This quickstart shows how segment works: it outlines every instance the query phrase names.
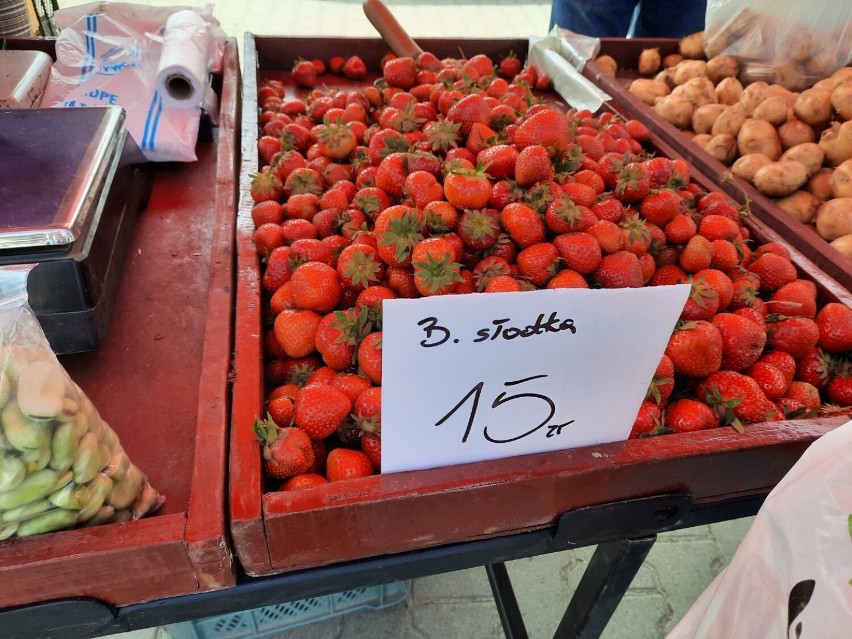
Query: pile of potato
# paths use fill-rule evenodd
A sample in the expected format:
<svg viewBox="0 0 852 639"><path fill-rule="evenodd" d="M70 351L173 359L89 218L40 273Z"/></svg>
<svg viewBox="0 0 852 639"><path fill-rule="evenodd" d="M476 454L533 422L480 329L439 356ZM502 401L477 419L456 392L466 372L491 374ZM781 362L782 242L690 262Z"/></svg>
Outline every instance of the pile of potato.
<svg viewBox="0 0 852 639"><path fill-rule="evenodd" d="M679 129L712 156L731 168L733 174L753 184L762 194L776 199L780 207L805 224L814 224L818 233L845 255L852 257L852 68L844 67L802 91L789 90L772 72L760 67L742 66L736 57L726 56L704 59L703 34L699 33L682 39L679 53L662 58L656 49L645 49L640 56L637 67L643 77L630 83L629 91L652 108L659 116ZM595 62L612 73L616 72L613 59L603 56Z"/></svg>

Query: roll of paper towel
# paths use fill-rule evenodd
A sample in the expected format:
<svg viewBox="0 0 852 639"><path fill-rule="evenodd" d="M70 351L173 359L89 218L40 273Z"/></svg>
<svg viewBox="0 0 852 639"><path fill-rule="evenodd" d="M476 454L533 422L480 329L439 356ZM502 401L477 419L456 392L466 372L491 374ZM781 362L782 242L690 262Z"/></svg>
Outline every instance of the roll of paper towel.
<svg viewBox="0 0 852 639"><path fill-rule="evenodd" d="M208 73L208 56L209 36L208 27L203 17L193 10L181 10L172 14L167 20L163 37L163 44L156 79L156 87L162 98L164 108L193 108L199 106L204 96Z"/></svg>

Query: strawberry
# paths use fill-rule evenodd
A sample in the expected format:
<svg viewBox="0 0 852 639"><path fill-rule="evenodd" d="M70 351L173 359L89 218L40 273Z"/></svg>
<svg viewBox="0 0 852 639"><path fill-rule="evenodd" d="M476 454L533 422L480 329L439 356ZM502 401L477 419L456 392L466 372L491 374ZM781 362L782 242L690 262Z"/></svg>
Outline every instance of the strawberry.
<svg viewBox="0 0 852 639"><path fill-rule="evenodd" d="M425 225L425 217L419 209L402 206L391 206L380 213L375 222L374 231L377 241L377 251L382 260L389 266L399 266L411 264L411 250L423 237L423 232Z"/></svg>
<svg viewBox="0 0 852 639"><path fill-rule="evenodd" d="M741 239L740 225L735 221L720 215L706 215L699 221L698 233L711 241L718 240L726 240L733 241Z"/></svg>
<svg viewBox="0 0 852 639"><path fill-rule="evenodd" d="M381 473L381 437L377 433L365 432L360 436L360 447L362 452L369 458L375 473Z"/></svg>
<svg viewBox="0 0 852 639"><path fill-rule="evenodd" d="M351 244L343 249L338 258L336 268L341 284L353 290L361 291L372 285L380 282L384 274L384 266L375 248L366 244Z"/></svg>
<svg viewBox="0 0 852 639"><path fill-rule="evenodd" d="M679 265L688 273L696 273L704 269L709 268L712 262L712 257L710 241L700 235L694 235L688 241L679 258Z"/></svg>
<svg viewBox="0 0 852 639"><path fill-rule="evenodd" d="M662 424L662 412L658 404L647 400L642 402L628 438L633 439L650 435L661 428Z"/></svg>
<svg viewBox="0 0 852 639"><path fill-rule="evenodd" d="M277 137L268 134L260 136L257 143L258 153L263 164L270 164L274 158L281 150L281 140ZM280 126L283 128L283 122Z"/></svg>
<svg viewBox="0 0 852 639"><path fill-rule="evenodd" d="M293 310L280 313L274 320L274 331L279 343L289 357L298 358L307 356L315 351L315 336L317 327L321 319L319 314L311 310Z"/></svg>
<svg viewBox="0 0 852 639"><path fill-rule="evenodd" d="M332 266L335 262L328 245L322 241L317 239L304 238L293 241L290 246L290 252L291 264L294 269L307 262L320 262Z"/></svg>
<svg viewBox="0 0 852 639"><path fill-rule="evenodd" d="M639 260L634 254L626 251L618 251L604 256L593 274L594 279L604 288L637 288L643 285L643 276Z"/></svg>
<svg viewBox="0 0 852 639"><path fill-rule="evenodd" d="M697 378L703 378L719 370L722 362L723 350L723 340L718 328L709 322L703 321L679 322L667 345L665 353L671 359L676 374Z"/></svg>
<svg viewBox="0 0 852 639"><path fill-rule="evenodd" d="M622 250L624 243L625 237L621 228L614 223L606 220L600 220L587 229L586 232L594 237L598 242L603 253L608 254L612 254Z"/></svg>
<svg viewBox="0 0 852 639"><path fill-rule="evenodd" d="M568 288L589 288L589 284L583 276L575 270L568 269L564 269L551 278L546 287L547 289Z"/></svg>
<svg viewBox="0 0 852 639"><path fill-rule="evenodd" d="M410 57L398 57L386 62L382 68L382 74L384 79L388 86L401 88L405 90L409 89L415 85L417 77L417 65L414 59Z"/></svg>
<svg viewBox="0 0 852 639"><path fill-rule="evenodd" d="M551 157L560 153L568 147L570 136L570 131L566 117L558 111L549 108L537 112L521 121L514 137L514 144L520 150L533 145L540 145L546 148Z"/></svg>
<svg viewBox="0 0 852 639"><path fill-rule="evenodd" d="M268 223L262 225L255 230L252 237L257 253L262 256L267 256L274 250L283 246L285 239L284 232L280 224Z"/></svg>
<svg viewBox="0 0 852 639"><path fill-rule="evenodd" d="M826 393L830 402L837 405L847 407L852 405L852 373L847 366L831 379L826 388Z"/></svg>
<svg viewBox="0 0 852 639"><path fill-rule="evenodd" d="M852 309L840 303L832 302L825 305L816 316L816 323L819 330L819 345L825 350L831 353L838 353L852 350Z"/></svg>
<svg viewBox="0 0 852 639"><path fill-rule="evenodd" d="M290 255L290 248L286 246L281 246L272 250L269 254L264 272L262 276L262 285L265 290L270 293L274 293L284 284L289 281L292 273Z"/></svg>
<svg viewBox="0 0 852 639"><path fill-rule="evenodd" d="M324 186L321 175L318 171L307 167L302 168L294 168L285 181L283 188L285 193L289 196L302 193L310 193L318 195L322 192Z"/></svg>
<svg viewBox="0 0 852 639"><path fill-rule="evenodd" d="M487 124L490 113L490 108L487 103L484 96L480 94L474 93L462 98L450 107L446 114L446 119L452 122L460 125L460 132L462 136L466 138L470 131L473 124L477 122Z"/></svg>
<svg viewBox="0 0 852 639"><path fill-rule="evenodd" d="M357 356L359 371L365 375L376 385L381 385L382 357L382 331L376 331L366 336L358 347Z"/></svg>
<svg viewBox="0 0 852 639"><path fill-rule="evenodd" d="M814 386L806 382L795 380L790 385L784 397L788 399L793 399L800 403L808 410L816 411L821 406L821 400L819 390Z"/></svg>
<svg viewBox="0 0 852 639"><path fill-rule="evenodd" d="M637 162L632 162L625 165L619 172L614 188L614 194L616 198L623 202L632 203L641 201L650 192L650 180L647 175L641 164Z"/></svg>
<svg viewBox="0 0 852 639"><path fill-rule="evenodd" d="M773 349L787 352L797 360L803 358L811 348L817 345L820 338L819 328L813 319L802 317L783 317L772 322L768 331L768 345Z"/></svg>
<svg viewBox="0 0 852 639"><path fill-rule="evenodd" d="M697 233L697 226L694 220L688 215L680 213L672 218L666 225L664 229L667 240L672 244L678 245L685 244ZM709 264L700 268L706 268Z"/></svg>
<svg viewBox="0 0 852 639"><path fill-rule="evenodd" d="M510 203L505 206L500 214L500 220L504 229L515 243L522 248L544 241L546 234L546 227L536 212L524 203Z"/></svg>
<svg viewBox="0 0 852 639"><path fill-rule="evenodd" d="M678 266L674 264L668 264L657 267L649 282L649 286L659 286L679 284L689 282L689 276Z"/></svg>
<svg viewBox="0 0 852 639"><path fill-rule="evenodd" d="M257 203L268 200L277 201L281 199L283 194L282 185L279 179L272 174L266 167L265 169L251 176L250 187L250 195L253 201Z"/></svg>
<svg viewBox="0 0 852 639"><path fill-rule="evenodd" d="M264 469L268 476L278 479L283 479L306 472L314 462L314 453L309 436L303 431L295 427L277 428L270 419L264 420L256 419L253 429L263 444L262 456Z"/></svg>
<svg viewBox="0 0 852 639"><path fill-rule="evenodd" d="M303 473L293 476L288 479L281 485L280 490L291 491L308 489L317 486L328 483L328 480L323 476L317 473Z"/></svg>
<svg viewBox="0 0 852 639"><path fill-rule="evenodd" d="M313 88L317 82L317 68L309 61L300 59L296 61L292 71L292 77L294 81L298 86L306 88Z"/></svg>
<svg viewBox="0 0 852 639"><path fill-rule="evenodd" d="M322 125L317 134L317 140L320 152L326 157L336 161L345 159L350 155L357 145L357 140L355 134L349 126L338 124L330 124L326 125Z"/></svg>
<svg viewBox="0 0 852 639"><path fill-rule="evenodd" d="M405 154L395 152L388 155L382 159L376 171L375 180L376 186L392 197L400 198L404 196L405 192L405 182L408 172Z"/></svg>
<svg viewBox="0 0 852 639"><path fill-rule="evenodd" d="M520 275L538 287L545 286L550 279L559 271L559 250L551 242L543 242L527 247L520 251L517 257L517 264Z"/></svg>
<svg viewBox="0 0 852 639"><path fill-rule="evenodd" d="M369 331L371 327L366 313L361 313L352 307L345 310L337 311L325 315L318 324L315 335L315 345L323 360L326 365L336 370L343 370L353 366L356 350L360 341Z"/></svg>
<svg viewBox="0 0 852 639"><path fill-rule="evenodd" d="M425 171L411 171L405 179L404 184L404 191L413 202L416 207L423 208L431 202L443 200L444 196L443 187L437 181L434 175Z"/></svg>
<svg viewBox="0 0 852 639"><path fill-rule="evenodd" d="M477 164L482 165L492 179L498 180L511 179L514 175L514 168L519 154L518 150L515 146L504 144L497 144L488 147L480 151L477 155L476 160Z"/></svg>
<svg viewBox="0 0 852 639"><path fill-rule="evenodd" d="M625 238L623 248L628 251L637 255L637 257L647 253L650 246L650 230L647 224L636 215L632 214L624 217L619 225L623 230Z"/></svg>
<svg viewBox="0 0 852 639"><path fill-rule="evenodd" d="M578 206L591 207L595 204L597 195L594 189L588 185L577 182L564 182L561 187L564 194L568 196L573 203Z"/></svg>
<svg viewBox="0 0 852 639"><path fill-rule="evenodd" d="M702 281L694 278L691 282L691 287L690 294L679 317L684 320L712 320L719 308L720 302L717 294L711 287Z"/></svg>
<svg viewBox="0 0 852 639"><path fill-rule="evenodd" d="M342 68L343 75L352 80L363 80L367 74L366 66L362 59L358 56L350 56L345 62Z"/></svg>
<svg viewBox="0 0 852 639"><path fill-rule="evenodd" d="M334 448L329 454L326 463L326 476L331 482L369 476L374 474L373 466L369 457L361 451L345 448Z"/></svg>
<svg viewBox="0 0 852 639"><path fill-rule="evenodd" d="M588 207L576 205L567 194L563 194L547 204L545 215L545 224L551 232L559 234L575 231L585 231L598 221L593 212Z"/></svg>
<svg viewBox="0 0 852 639"><path fill-rule="evenodd" d="M740 371L750 366L758 360L767 341L766 333L760 326L746 318L730 313L721 313L713 318L713 324L719 331L722 337L723 351L722 368L736 371Z"/></svg>
<svg viewBox="0 0 852 639"><path fill-rule="evenodd" d="M307 262L295 269L290 279L293 289L293 295L297 308L311 310L326 313L334 309L340 301L341 295L341 287L340 280L335 269L327 264L320 262Z"/></svg>
<svg viewBox="0 0 852 639"><path fill-rule="evenodd" d="M731 303L733 298L734 290L733 282L726 274L716 269L710 268L697 271L694 277L695 281L704 283L711 287L718 297L719 303L719 311L726 310Z"/></svg>
<svg viewBox="0 0 852 639"><path fill-rule="evenodd" d="M480 209L487 206L491 193L491 185L483 167L480 166L472 170L455 170L450 172L445 176L443 186L446 199L454 206L461 209Z"/></svg>
<svg viewBox="0 0 852 639"><path fill-rule="evenodd" d="M490 280L483 290L484 293L513 292L517 292L523 290L519 281L510 275L498 275Z"/></svg>
<svg viewBox="0 0 852 639"><path fill-rule="evenodd" d="M464 76L475 82L483 78L487 78L494 75L495 71L494 65L492 61L487 55L481 54L477 54L463 63L461 71Z"/></svg>
<svg viewBox="0 0 852 639"><path fill-rule="evenodd" d="M789 385L784 374L777 367L765 362L757 361L745 370L744 374L756 381L768 399L774 401L780 399L788 389Z"/></svg>
<svg viewBox="0 0 852 639"><path fill-rule="evenodd" d="M466 247L476 250L484 250L494 245L501 232L499 217L485 209L479 210L464 210L458 221L457 230Z"/></svg>
<svg viewBox="0 0 852 639"><path fill-rule="evenodd" d="M306 432L311 439L316 440L323 439L331 435L348 415L351 410L352 404L349 398L340 390L331 385L312 383L302 388L297 392L295 402L295 424Z"/></svg>
<svg viewBox="0 0 852 639"><path fill-rule="evenodd" d="M449 241L443 237L432 237L421 240L412 250L412 264L414 271L414 281L418 291L424 296L446 294L451 292L455 283L463 280L459 273L462 265L454 261L455 253Z"/></svg>
<svg viewBox="0 0 852 639"><path fill-rule="evenodd" d="M798 277L795 266L788 259L774 253L767 252L760 256L749 265L748 270L760 277L760 290L764 292L770 292L775 291L785 284L795 281Z"/></svg>
<svg viewBox="0 0 852 639"><path fill-rule="evenodd" d="M267 413L269 418L278 426L282 428L291 426L294 412L294 405L293 398L288 396L282 396L269 399L267 406Z"/></svg>
<svg viewBox="0 0 852 639"><path fill-rule="evenodd" d="M401 298L408 299L420 297L414 278L413 269L410 264L402 266L389 266L387 270L386 281L387 285Z"/></svg>
<svg viewBox="0 0 852 639"><path fill-rule="evenodd" d="M824 389L834 373L835 365L830 355L819 347L815 346L806 352L804 356L797 362L795 370L795 379L809 383L819 389Z"/></svg>
<svg viewBox="0 0 852 639"><path fill-rule="evenodd" d="M671 359L668 355L664 354L658 364L646 395L646 400L652 400L657 404L662 405L666 404L674 389L674 365Z"/></svg>
<svg viewBox="0 0 852 639"><path fill-rule="evenodd" d="M498 67L500 75L511 80L514 79L516 75L522 71L523 64L519 58L514 53L510 51L500 62Z"/></svg>
<svg viewBox="0 0 852 639"><path fill-rule="evenodd" d="M812 281L799 279L783 285L774 292L767 305L771 312L791 316L815 317L817 311L816 288Z"/></svg>
<svg viewBox="0 0 852 639"><path fill-rule="evenodd" d="M516 182L521 186L529 186L539 181L552 179L555 172L546 148L540 145L530 145L521 150L515 163L514 172Z"/></svg>
<svg viewBox="0 0 852 639"><path fill-rule="evenodd" d="M716 428L720 425L719 419L711 408L702 402L692 399L684 398L671 403L665 410L665 425L677 433L692 432Z"/></svg>
<svg viewBox="0 0 852 639"><path fill-rule="evenodd" d="M711 242L711 249L712 259L711 266L724 272L732 271L740 262L740 257L735 244L732 242L724 240L715 240Z"/></svg>
<svg viewBox="0 0 852 639"><path fill-rule="evenodd" d="M766 421L774 411L774 407L755 380L738 372L723 370L712 374L702 381L696 389L697 396L708 403L717 413L722 421L723 425L731 425L738 430L742 429L738 422L751 423Z"/></svg>
<svg viewBox="0 0 852 639"><path fill-rule="evenodd" d="M667 189L657 191L649 193L641 202L639 206L639 211L642 216L649 221L663 228L680 211L681 199L674 191Z"/></svg>
<svg viewBox="0 0 852 639"><path fill-rule="evenodd" d="M565 233L554 238L553 243L567 267L581 274L586 275L592 273L600 264L602 257L601 246L595 238L587 233Z"/></svg>
<svg viewBox="0 0 852 639"><path fill-rule="evenodd" d="M795 377L797 364L795 359L787 353L782 351L770 351L761 355L757 362L767 363L776 367L784 376L787 388Z"/></svg>

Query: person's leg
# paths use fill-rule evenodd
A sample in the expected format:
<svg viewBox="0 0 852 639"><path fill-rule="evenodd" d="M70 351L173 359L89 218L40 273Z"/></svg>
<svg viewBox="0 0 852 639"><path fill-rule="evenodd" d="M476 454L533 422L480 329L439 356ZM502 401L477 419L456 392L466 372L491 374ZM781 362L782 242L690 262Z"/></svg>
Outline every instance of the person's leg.
<svg viewBox="0 0 852 639"><path fill-rule="evenodd" d="M704 29L706 6L706 0L640 0L639 9L633 35L637 37L674 37L678 38Z"/></svg>
<svg viewBox="0 0 852 639"><path fill-rule="evenodd" d="M550 27L557 25L580 34L596 37L626 37L637 0L553 0Z"/></svg>

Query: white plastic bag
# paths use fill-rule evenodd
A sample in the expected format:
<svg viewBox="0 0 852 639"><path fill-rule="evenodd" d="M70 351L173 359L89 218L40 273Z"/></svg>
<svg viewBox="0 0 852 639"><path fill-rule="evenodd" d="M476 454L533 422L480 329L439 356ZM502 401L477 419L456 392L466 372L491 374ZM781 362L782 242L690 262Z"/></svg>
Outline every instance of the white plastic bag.
<svg viewBox="0 0 852 639"><path fill-rule="evenodd" d="M708 0L704 35L705 53L711 58L720 55L732 55L746 65L766 66L766 70L759 77L796 90L804 88L829 75L852 60L852 2L832 0L763 0Z"/></svg>
<svg viewBox="0 0 852 639"><path fill-rule="evenodd" d="M841 639L852 636L852 478L852 422L848 422L816 441L768 496L729 565L710 585L669 635L668 639L730 639L736 637L760 638Z"/></svg>
<svg viewBox="0 0 852 639"><path fill-rule="evenodd" d="M169 107L158 84L158 67L163 49L163 36L168 17L189 7L154 7L108 2L97 2L55 12L55 18L62 31L56 42L57 57L41 105L75 107L117 105L123 107L127 113L125 126L147 158L152 161L194 161L201 107L196 103L189 108ZM221 66L224 36L208 7L193 8L209 26L208 70L213 71Z"/></svg>

